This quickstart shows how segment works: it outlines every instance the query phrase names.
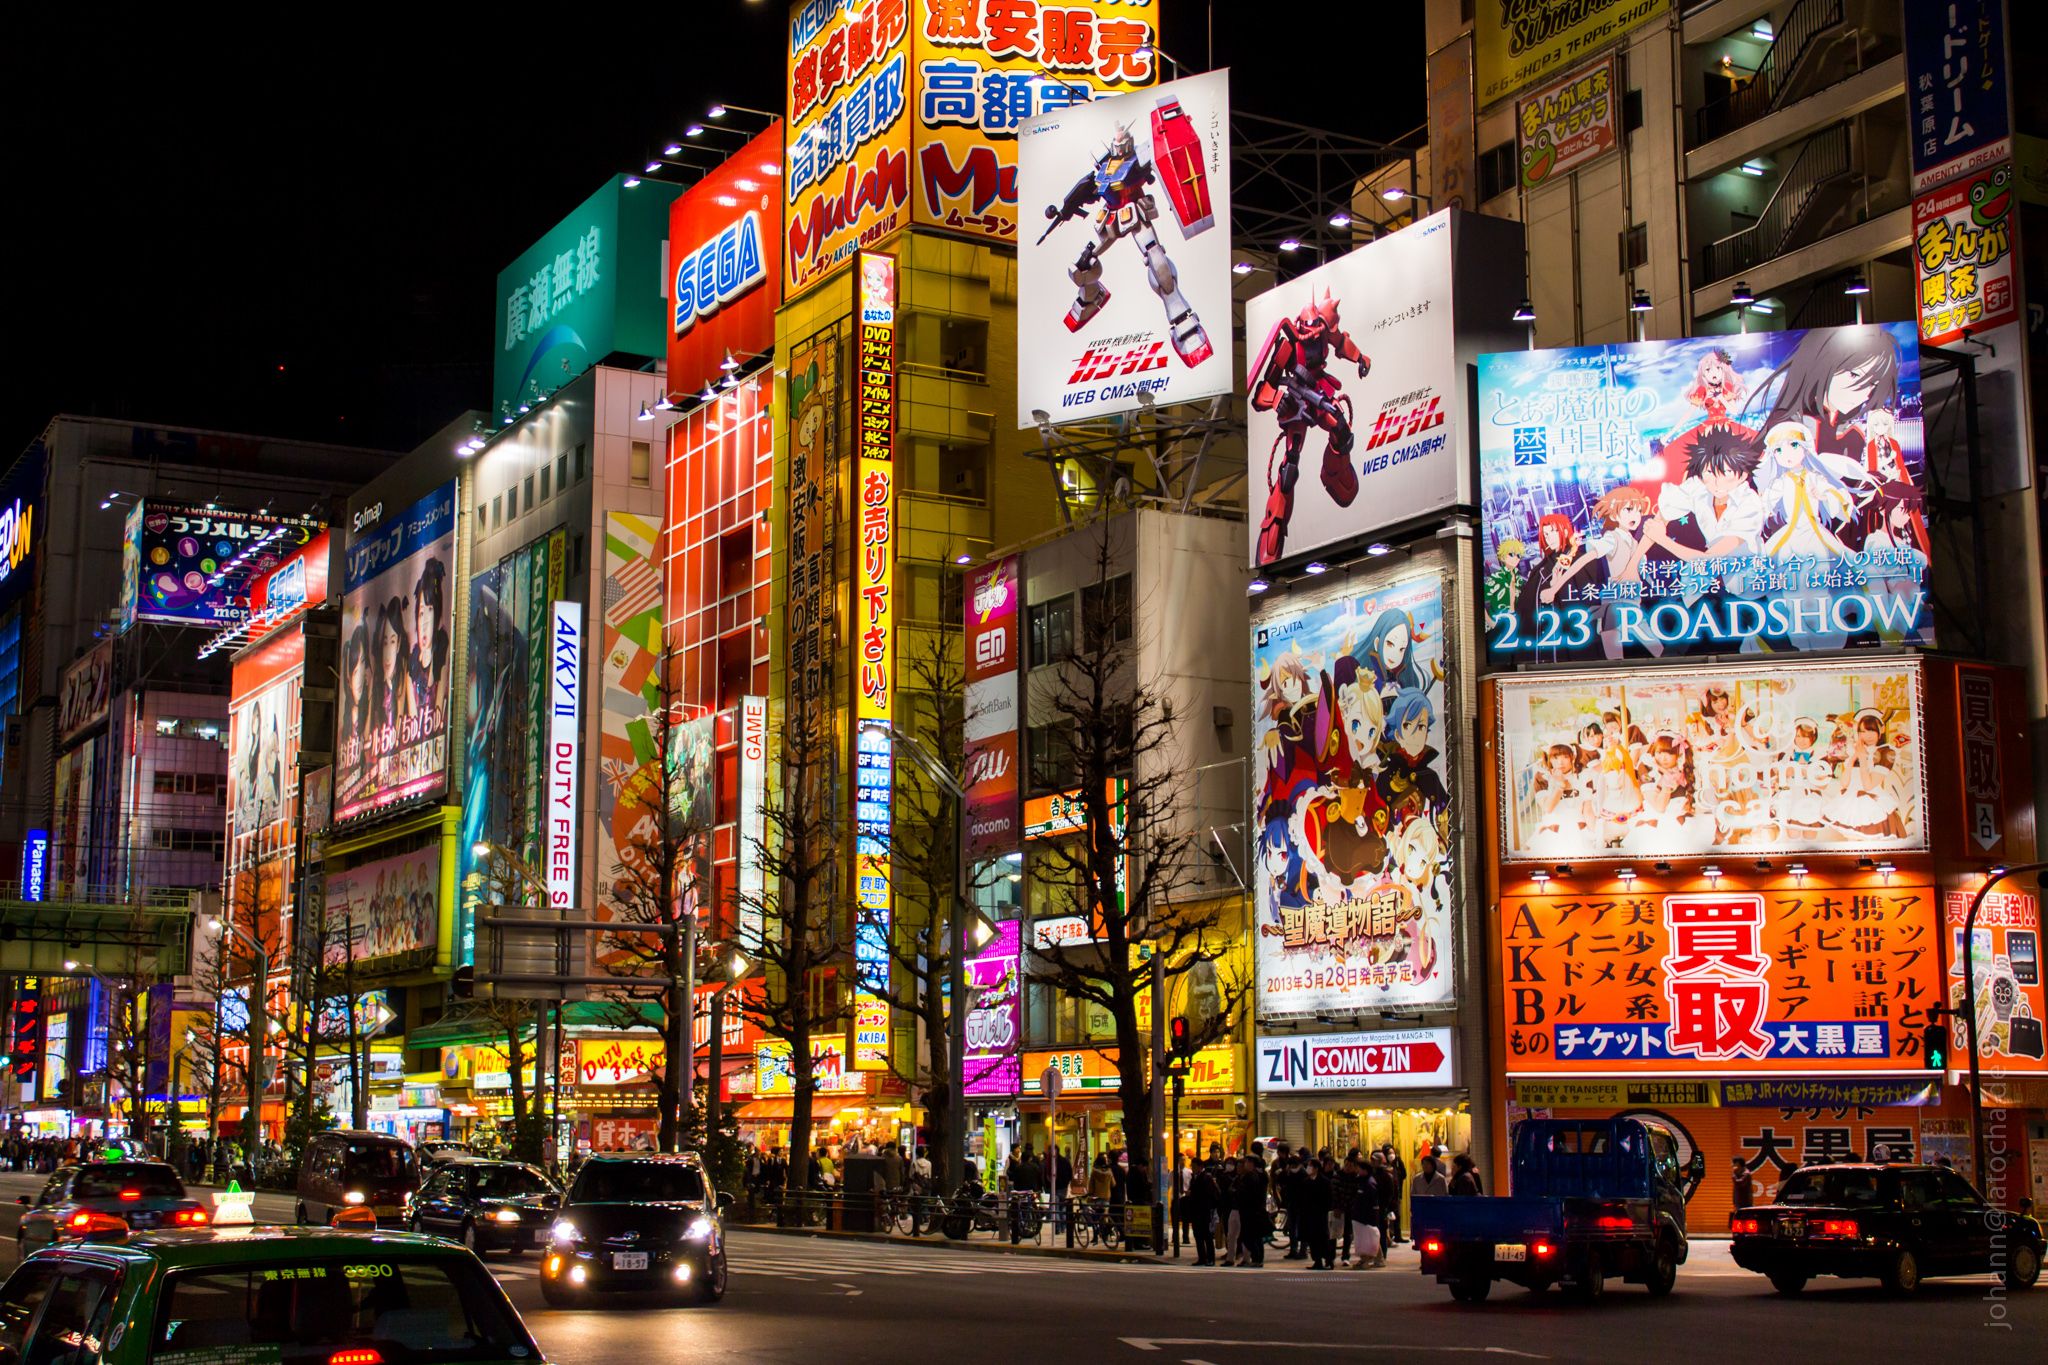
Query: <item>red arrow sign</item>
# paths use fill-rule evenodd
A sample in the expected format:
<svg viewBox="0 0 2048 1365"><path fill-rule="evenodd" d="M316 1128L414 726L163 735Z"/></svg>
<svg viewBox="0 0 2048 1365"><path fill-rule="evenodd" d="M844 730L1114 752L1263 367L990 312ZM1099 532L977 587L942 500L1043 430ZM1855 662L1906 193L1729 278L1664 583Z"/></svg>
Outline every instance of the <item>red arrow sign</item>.
<svg viewBox="0 0 2048 1365"><path fill-rule="evenodd" d="M1443 1049L1433 1040L1401 1043L1366 1042L1316 1046L1311 1049L1310 1074L1319 1079L1327 1077L1429 1074L1441 1068L1445 1059Z"/></svg>

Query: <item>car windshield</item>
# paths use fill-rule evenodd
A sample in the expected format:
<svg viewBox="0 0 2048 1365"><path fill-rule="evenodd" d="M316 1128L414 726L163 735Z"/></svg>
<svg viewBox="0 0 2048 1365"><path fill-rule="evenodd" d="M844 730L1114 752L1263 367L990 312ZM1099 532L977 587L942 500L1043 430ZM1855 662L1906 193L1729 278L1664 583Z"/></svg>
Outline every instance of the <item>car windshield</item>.
<svg viewBox="0 0 2048 1365"><path fill-rule="evenodd" d="M108 1163L83 1169L74 1186L73 1197L80 1199L117 1199L130 1190L135 1198L183 1198L187 1192L171 1166L157 1163Z"/></svg>
<svg viewBox="0 0 2048 1365"><path fill-rule="evenodd" d="M475 1180L475 1193L478 1198L507 1198L550 1193L552 1187L540 1173L528 1167L488 1167L477 1170Z"/></svg>
<svg viewBox="0 0 2048 1365"><path fill-rule="evenodd" d="M152 1365L260 1365L331 1361L339 1351L371 1351L386 1364L539 1358L536 1349L486 1271L460 1258L388 1255L370 1246L346 1257L295 1257L288 1252L263 1264L231 1269L186 1269L169 1274L150 1347Z"/></svg>
<svg viewBox="0 0 2048 1365"><path fill-rule="evenodd" d="M1847 1169L1812 1169L1797 1171L1785 1180L1778 1193L1778 1202L1785 1205L1812 1205L1854 1207L1873 1206L1879 1202L1879 1178L1875 1171Z"/></svg>
<svg viewBox="0 0 2048 1365"><path fill-rule="evenodd" d="M344 1171L348 1177L366 1179L400 1179L410 1175L414 1167L415 1156L410 1148L393 1143L349 1143L344 1156Z"/></svg>
<svg viewBox="0 0 2048 1365"><path fill-rule="evenodd" d="M578 1174L570 1198L575 1203L612 1202L667 1202L700 1201L706 1196L701 1172L695 1167L673 1162L643 1162L590 1162Z"/></svg>

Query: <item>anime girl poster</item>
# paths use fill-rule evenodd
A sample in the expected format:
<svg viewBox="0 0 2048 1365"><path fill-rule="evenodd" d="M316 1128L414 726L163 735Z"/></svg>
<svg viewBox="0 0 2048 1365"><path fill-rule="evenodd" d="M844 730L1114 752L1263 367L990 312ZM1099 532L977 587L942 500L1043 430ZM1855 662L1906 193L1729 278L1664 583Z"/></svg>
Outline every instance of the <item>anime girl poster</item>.
<svg viewBox="0 0 2048 1365"><path fill-rule="evenodd" d="M1284 603L1254 624L1253 770L1257 964L1263 1017L1447 1002L1452 996L1451 803L1445 699L1445 622L1441 580L1431 574Z"/></svg>
<svg viewBox="0 0 2048 1365"><path fill-rule="evenodd" d="M1493 663L1597 661L1934 643L1924 513L1926 455L1916 331L1904 322L1496 354L1481 357L1479 445L1488 650Z"/></svg>
<svg viewBox="0 0 2048 1365"><path fill-rule="evenodd" d="M1911 850L1926 847L1918 669L1914 664L1815 664L1770 668L1681 668L1621 673L1547 675L1542 681L1503 681L1500 692L1500 743L1509 778L1501 818L1503 859L1549 861L1626 856L1650 860L1698 855Z"/></svg>

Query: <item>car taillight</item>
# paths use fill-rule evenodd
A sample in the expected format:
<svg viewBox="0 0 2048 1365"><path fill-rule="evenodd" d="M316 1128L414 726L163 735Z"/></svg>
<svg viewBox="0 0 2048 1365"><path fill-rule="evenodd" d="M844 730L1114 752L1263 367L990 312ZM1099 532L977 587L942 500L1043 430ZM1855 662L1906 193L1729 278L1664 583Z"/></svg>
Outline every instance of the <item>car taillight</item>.
<svg viewBox="0 0 2048 1365"><path fill-rule="evenodd" d="M1602 1229L1628 1229L1634 1226L1633 1220L1625 1216L1615 1215L1600 1215L1595 1220L1595 1227Z"/></svg>
<svg viewBox="0 0 2048 1365"><path fill-rule="evenodd" d="M1533 1243L1530 1249L1533 1256L1539 1259L1546 1259L1553 1255L1556 1247L1546 1241L1539 1240Z"/></svg>
<svg viewBox="0 0 2048 1365"><path fill-rule="evenodd" d="M1819 1236L1853 1238L1860 1236L1860 1226L1855 1220L1841 1219L1826 1219L1819 1222L1814 1230Z"/></svg>
<svg viewBox="0 0 2048 1365"><path fill-rule="evenodd" d="M209 1221L207 1213L199 1207L174 1211L172 1221L175 1226L203 1226Z"/></svg>
<svg viewBox="0 0 2048 1365"><path fill-rule="evenodd" d="M1422 1249L1424 1255L1432 1255L1440 1253L1443 1248L1440 1239L1430 1238L1424 1241Z"/></svg>
<svg viewBox="0 0 2048 1365"><path fill-rule="evenodd" d="M125 1219L117 1216L89 1210L84 1210L73 1214L59 1225L60 1233L85 1239L109 1235L119 1238L125 1236L131 1230Z"/></svg>
<svg viewBox="0 0 2048 1365"><path fill-rule="evenodd" d="M383 1358L378 1350L371 1348L353 1348L333 1352L328 1359L328 1365L382 1365Z"/></svg>
<svg viewBox="0 0 2048 1365"><path fill-rule="evenodd" d="M1735 1234L1755 1234L1761 1231L1760 1220L1752 1218L1737 1218L1731 1222L1731 1232Z"/></svg>
<svg viewBox="0 0 2048 1365"><path fill-rule="evenodd" d="M117 1195L121 1201L130 1202L141 1200L142 1191L138 1188L122 1188Z"/></svg>

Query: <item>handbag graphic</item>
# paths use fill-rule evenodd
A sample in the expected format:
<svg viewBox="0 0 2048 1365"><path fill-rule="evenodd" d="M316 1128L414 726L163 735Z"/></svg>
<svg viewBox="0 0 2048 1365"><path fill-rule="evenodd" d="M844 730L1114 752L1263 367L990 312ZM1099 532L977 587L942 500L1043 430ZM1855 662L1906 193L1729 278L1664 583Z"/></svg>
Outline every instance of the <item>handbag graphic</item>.
<svg viewBox="0 0 2048 1365"><path fill-rule="evenodd" d="M2043 1021L2025 1013L2016 1012L2008 1022L2009 1032L2009 1049L2012 1055L2041 1059L2048 1050L2048 1044L2044 1044ZM2025 1006L2023 1001L2019 1009L2024 1010Z"/></svg>

